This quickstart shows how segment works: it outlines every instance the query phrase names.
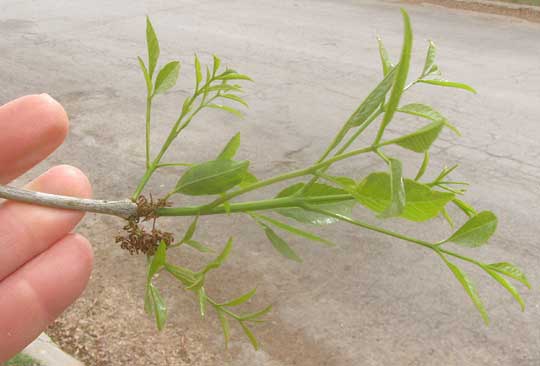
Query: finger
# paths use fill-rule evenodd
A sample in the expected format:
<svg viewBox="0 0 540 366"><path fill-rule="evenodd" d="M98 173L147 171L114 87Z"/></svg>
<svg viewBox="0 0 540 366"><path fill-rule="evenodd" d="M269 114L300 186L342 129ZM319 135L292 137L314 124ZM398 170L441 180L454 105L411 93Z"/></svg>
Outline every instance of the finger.
<svg viewBox="0 0 540 366"><path fill-rule="evenodd" d="M34 257L43 252L73 229L85 213L75 211L51 208L10 201L0 206L0 281L16 270ZM81 197L91 197L91 186L85 175L79 170L71 166L63 165L52 168L29 184L27 188L37 191Z"/></svg>
<svg viewBox="0 0 540 366"><path fill-rule="evenodd" d="M61 144L68 132L68 118L62 106L52 98L45 94L20 97L0 107L0 184L5 184L23 173L45 158Z"/></svg>
<svg viewBox="0 0 540 366"><path fill-rule="evenodd" d="M33 340L82 293L90 276L93 258L90 244L85 238L77 234L69 234L43 253L26 264L16 272L0 283L0 348L0 364L22 349Z"/></svg>

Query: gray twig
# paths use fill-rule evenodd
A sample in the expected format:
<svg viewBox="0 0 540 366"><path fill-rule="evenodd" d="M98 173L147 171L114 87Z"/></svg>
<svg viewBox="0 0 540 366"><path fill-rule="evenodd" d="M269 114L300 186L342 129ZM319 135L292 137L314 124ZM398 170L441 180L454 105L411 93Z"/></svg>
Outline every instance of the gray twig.
<svg viewBox="0 0 540 366"><path fill-rule="evenodd" d="M137 214L137 205L129 199L112 201L113 200L97 200L58 195L31 191L8 186L0 185L0 198L38 205L65 209L82 211L113 215L126 219Z"/></svg>

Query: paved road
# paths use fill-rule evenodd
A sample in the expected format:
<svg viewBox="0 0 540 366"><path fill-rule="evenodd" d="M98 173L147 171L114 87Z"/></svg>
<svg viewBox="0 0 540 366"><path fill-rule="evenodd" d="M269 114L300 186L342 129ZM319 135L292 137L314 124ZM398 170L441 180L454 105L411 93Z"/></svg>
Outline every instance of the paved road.
<svg viewBox="0 0 540 366"><path fill-rule="evenodd" d="M432 175L445 164L463 162L456 177L473 183L467 198L479 208L498 212L501 227L489 246L474 253L483 260L509 260L525 267L536 289L523 293L528 306L524 314L506 293L479 272L466 267L476 281L494 323L486 328L461 288L433 254L394 240L342 226L327 229L340 245L331 251L298 241L292 241L305 260L303 265L285 263L274 253L259 231L241 217L217 219L203 239L218 247L229 234L238 238L233 258L208 289L219 296L231 296L256 284L261 295L255 304L276 303L270 324L256 329L265 348L254 353L237 330L230 351L224 352L216 318L199 321L193 300L175 295L173 283L162 281L171 305L171 328L157 336L150 321L142 317L143 258L126 257L112 242L121 224L115 219L88 216L79 229L96 243L96 269L86 296L64 316L68 331L109 365L195 364L200 365L426 365L503 365L530 366L540 364L539 228L540 214L540 102L540 25L517 20L433 7L409 6L415 32L413 71L421 67L427 38L438 42L440 66L448 78L468 82L477 87L479 95L421 86L407 95L407 100L430 103L440 108L465 134L460 140L446 133L436 147ZM155 141L161 141L192 81L192 54L196 51L207 61L213 51L230 64L258 81L247 89L251 108L243 122L216 112L203 115L169 157L191 161L211 158L234 132L242 131L242 156L252 158L255 173L262 177L301 166L314 160L339 126L380 77L375 35L381 34L394 58L398 56L401 39L399 4L380 1L165 1L97 1L80 5L66 0L26 2L4 0L0 4L1 103L27 93L48 91L65 105L73 123L67 143L31 176L56 163L71 163L89 172L97 197L127 197L140 176L144 160L141 135L144 109L143 84L134 56L144 52L144 14L150 13L162 43L163 57L183 59L183 82L157 105ZM394 222L387 226L430 238L448 233L444 224L438 221L425 226ZM366 167L381 166L374 158L341 165L339 169L361 178ZM175 181L177 173L169 172L152 182L154 191ZM407 154L407 168L419 157ZM398 122L392 128L404 131L407 124ZM210 228L212 220L204 220L204 226Z"/></svg>

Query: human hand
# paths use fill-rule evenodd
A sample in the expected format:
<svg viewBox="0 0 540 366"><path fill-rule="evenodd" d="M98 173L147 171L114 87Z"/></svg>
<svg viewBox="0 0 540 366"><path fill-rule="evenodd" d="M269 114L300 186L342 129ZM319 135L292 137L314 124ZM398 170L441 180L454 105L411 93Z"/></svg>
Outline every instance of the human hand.
<svg viewBox="0 0 540 366"><path fill-rule="evenodd" d="M84 237L70 232L83 217L83 213L79 212L49 208L9 201L0 205L0 364L17 353L33 340L81 294L87 283L91 272L93 256L90 244ZM68 130L68 118L62 106L47 94L21 97L0 107L0 184L5 184L23 173L45 158L63 142ZM77 169L69 166L56 166L34 180L26 188L32 190L88 198L91 194L91 186L85 175Z"/></svg>

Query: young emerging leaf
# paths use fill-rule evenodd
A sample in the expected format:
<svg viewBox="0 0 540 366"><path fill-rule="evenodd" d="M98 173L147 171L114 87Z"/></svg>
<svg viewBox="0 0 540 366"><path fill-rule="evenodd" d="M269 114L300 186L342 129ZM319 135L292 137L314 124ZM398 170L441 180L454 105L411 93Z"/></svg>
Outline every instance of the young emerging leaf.
<svg viewBox="0 0 540 366"><path fill-rule="evenodd" d="M301 208L282 208L275 211L284 216L294 219L299 222L317 225L325 225L335 223L339 221L335 218ZM346 191L325 184L315 183L307 191L303 193L303 197L316 197L348 194ZM315 207L346 216L351 216L353 206L356 204L354 199L335 202L315 205ZM304 187L304 183L297 183L282 190L276 197L287 197L293 195L298 192Z"/></svg>
<svg viewBox="0 0 540 366"><path fill-rule="evenodd" d="M195 72L196 79L196 83L197 89L200 84L202 80L202 74L200 61L197 55L195 54L194 58Z"/></svg>
<svg viewBox="0 0 540 366"><path fill-rule="evenodd" d="M199 301L199 305L201 318L204 318L206 313L206 303L207 299L204 287L200 287L197 291Z"/></svg>
<svg viewBox="0 0 540 366"><path fill-rule="evenodd" d="M380 56L383 69L383 75L385 76L391 71L394 66L391 62L387 51L383 44L381 37L377 37L378 44L379 48L379 54Z"/></svg>
<svg viewBox="0 0 540 366"><path fill-rule="evenodd" d="M461 269L452 263L445 259L445 262L448 266L456 278L458 280L465 290L482 316L483 319L487 326L489 323L489 318L486 310L478 294L475 286Z"/></svg>
<svg viewBox="0 0 540 366"><path fill-rule="evenodd" d="M165 266L166 271L170 274L177 279L182 282L183 285L187 287L192 286L195 281L197 280L196 275L194 272L186 268L172 265L167 263Z"/></svg>
<svg viewBox="0 0 540 366"><path fill-rule="evenodd" d="M214 53L213 58L213 70L212 75L215 75L219 68L221 64L221 61Z"/></svg>
<svg viewBox="0 0 540 366"><path fill-rule="evenodd" d="M453 125L442 115L437 111L431 107L427 105L418 103L411 103L397 109L398 113L399 112L417 116L430 120L434 122L440 122L453 131L456 135L461 136L460 131Z"/></svg>
<svg viewBox="0 0 540 366"><path fill-rule="evenodd" d="M274 219L266 216L257 214L251 215L257 219L261 219L275 226L276 227L307 239L318 242L322 243L328 246L335 246L335 244L323 238L312 233L307 232Z"/></svg>
<svg viewBox="0 0 540 366"><path fill-rule="evenodd" d="M240 118L243 118L244 116L242 112L232 107L225 105L218 104L214 103L207 105L207 107L224 110L225 111L234 115Z"/></svg>
<svg viewBox="0 0 540 366"><path fill-rule="evenodd" d="M402 174L402 162L396 159L391 158L389 159L390 173L390 195L391 199L389 205L379 216L383 218L395 217L400 216L403 212L404 208L406 204L406 196L404 182Z"/></svg>
<svg viewBox="0 0 540 366"><path fill-rule="evenodd" d="M377 138L380 139L385 129L392 119L399 104L407 79L411 56L412 43L413 41L412 30L409 17L406 11L402 10L402 12L404 23L404 41L399 63L396 67L397 71L396 77L385 112Z"/></svg>
<svg viewBox="0 0 540 366"><path fill-rule="evenodd" d="M394 144L396 144L406 149L419 153L423 153L429 150L432 144L437 138L441 131L444 125L442 122L434 122L410 134L394 139L381 143L380 146Z"/></svg>
<svg viewBox="0 0 540 366"><path fill-rule="evenodd" d="M177 61L173 61L166 64L159 72L156 78L155 86L154 95L164 93L170 89L175 86L179 75L180 67L180 63Z"/></svg>
<svg viewBox="0 0 540 366"><path fill-rule="evenodd" d="M241 320L244 321L250 321L257 320L268 313L272 310L272 305L270 305L259 311L241 316Z"/></svg>
<svg viewBox="0 0 540 366"><path fill-rule="evenodd" d="M225 347L228 348L228 344L230 339L230 329L229 322L223 310L220 309L216 307L215 309L221 324L224 336L225 343Z"/></svg>
<svg viewBox="0 0 540 366"><path fill-rule="evenodd" d="M248 338L254 349L257 350L259 349L259 344L256 338L250 329L241 321L240 320L240 324L244 332Z"/></svg>
<svg viewBox="0 0 540 366"><path fill-rule="evenodd" d="M251 172L247 171L244 176L243 180L242 181L239 185L240 188L243 188L258 182L258 180L255 175L254 176Z"/></svg>
<svg viewBox="0 0 540 366"><path fill-rule="evenodd" d="M159 57L160 52L159 43L153 27L148 16L146 19L146 35L148 55L148 62L149 74L151 80Z"/></svg>
<svg viewBox="0 0 540 366"><path fill-rule="evenodd" d="M182 237L181 243L185 243L191 240L196 230L197 225L199 217L197 215L190 225L185 233L183 239Z"/></svg>
<svg viewBox="0 0 540 366"><path fill-rule="evenodd" d="M177 183L175 192L195 196L202 195L213 195L223 193L239 184L243 179L249 165L249 161L238 161L219 159L195 165L186 171Z"/></svg>
<svg viewBox="0 0 540 366"><path fill-rule="evenodd" d="M463 246L474 248L485 244L496 230L497 224L497 218L491 211L483 211L470 219L449 238L444 242L453 242Z"/></svg>
<svg viewBox="0 0 540 366"><path fill-rule="evenodd" d="M157 326L160 331L163 329L167 318L167 309L165 304L157 288L156 288L151 284L149 287L149 292L152 303L153 313L154 311Z"/></svg>
<svg viewBox="0 0 540 366"><path fill-rule="evenodd" d="M249 76L233 72L229 72L229 73L226 72L216 77L217 80L242 80L253 81Z"/></svg>
<svg viewBox="0 0 540 366"><path fill-rule="evenodd" d="M406 203L400 216L408 220L419 222L428 220L437 216L446 205L454 196L452 193L442 192L432 190L429 186L422 184L410 179L405 179L404 184ZM355 197L361 204L377 213L381 213L389 206L391 198L390 177L388 173L384 172L377 172L371 174L367 177L359 184Z"/></svg>
<svg viewBox="0 0 540 366"><path fill-rule="evenodd" d="M138 60L139 64L144 76L146 85L147 87L147 94L150 95L152 94L152 90L153 86L152 85L152 81L148 73L148 71L145 65L143 59L142 61L141 57L138 57Z"/></svg>
<svg viewBox="0 0 540 366"><path fill-rule="evenodd" d="M286 258L298 262L302 262L301 258L297 255L291 247L269 227L265 226L264 230L267 237L270 241L275 249L282 255Z"/></svg>
<svg viewBox="0 0 540 366"><path fill-rule="evenodd" d="M468 85L463 83L453 82L447 80L439 79L421 79L417 82L423 83L440 86L444 87L448 87L462 89L470 92L475 94L477 93L475 89Z"/></svg>
<svg viewBox="0 0 540 366"><path fill-rule="evenodd" d="M205 274L211 270L219 268L227 258L230 253L232 249L232 238L229 238L228 242L227 243L220 254L211 262L207 264L203 270L200 273Z"/></svg>
<svg viewBox="0 0 540 366"><path fill-rule="evenodd" d="M231 160L235 156L238 149L240 145L240 133L237 133L237 134L233 136L222 151L217 158L218 159L222 159Z"/></svg>
<svg viewBox="0 0 540 366"><path fill-rule="evenodd" d="M463 211L467 216L471 218L476 215L477 215L477 212L472 206L465 202L456 198L455 197L452 201L455 205Z"/></svg>
<svg viewBox="0 0 540 366"><path fill-rule="evenodd" d="M165 265L166 261L166 255L167 247L165 242L161 241L150 263L148 272L147 281L150 282L152 278L157 272L160 269Z"/></svg>
<svg viewBox="0 0 540 366"><path fill-rule="evenodd" d="M256 289L252 289L252 290L234 299L221 304L220 305L220 306L231 307L237 306L242 304L248 301L255 295L256 291Z"/></svg>
<svg viewBox="0 0 540 366"><path fill-rule="evenodd" d="M521 310L524 311L525 309L525 304L523 300L517 290L503 277L498 273L488 268L484 268L488 274L503 286L514 298L519 304L521 306Z"/></svg>
<svg viewBox="0 0 540 366"><path fill-rule="evenodd" d="M220 97L223 98L227 99L232 100L241 104L245 106L246 107L248 107L248 105L246 101L242 98L234 94L221 94Z"/></svg>
<svg viewBox="0 0 540 366"><path fill-rule="evenodd" d="M396 68L393 68L364 100L348 120L347 123L348 127L351 128L362 125L382 104L388 92L392 86L397 72Z"/></svg>
<svg viewBox="0 0 540 366"><path fill-rule="evenodd" d="M435 62L436 50L435 45L430 39L424 66L422 73L422 77L423 77L432 73L436 71L437 69L437 64L436 66Z"/></svg>
<svg viewBox="0 0 540 366"><path fill-rule="evenodd" d="M519 268L514 265L510 263L504 262L489 264L488 267L492 270L514 279L520 282L526 286L531 290L531 285L523 272Z"/></svg>
<svg viewBox="0 0 540 366"><path fill-rule="evenodd" d="M195 240L192 239L190 240L185 241L185 245L186 244L191 247L202 253L212 252L212 250L203 244Z"/></svg>
<svg viewBox="0 0 540 366"><path fill-rule="evenodd" d="M429 151L425 151L427 152L424 152L424 157L420 168L417 174L414 179L416 181L420 180L426 171L429 164L430 156Z"/></svg>

